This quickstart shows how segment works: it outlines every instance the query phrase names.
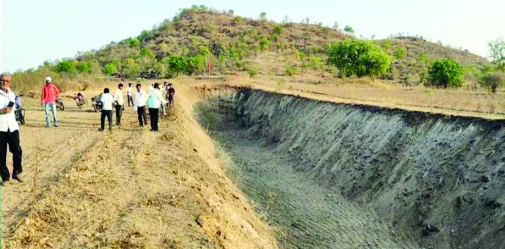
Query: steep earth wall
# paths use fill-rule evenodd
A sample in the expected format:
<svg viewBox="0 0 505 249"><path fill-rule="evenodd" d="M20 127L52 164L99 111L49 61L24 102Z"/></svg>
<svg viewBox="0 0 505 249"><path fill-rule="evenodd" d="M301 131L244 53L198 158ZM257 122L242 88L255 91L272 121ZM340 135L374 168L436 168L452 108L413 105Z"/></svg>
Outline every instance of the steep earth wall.
<svg viewBox="0 0 505 249"><path fill-rule="evenodd" d="M505 121L493 121L471 118L452 117L400 110L321 102L303 98L241 88L237 89L203 89L208 101L200 104L198 109L201 121L212 131L225 123L233 124L235 128L244 130L251 135L250 139L262 141L263 145L271 149L273 154L284 155L292 168L324 188L330 193L338 193L354 203L367 205L388 221L392 233L409 235L419 246L427 248L505 248ZM213 113L223 113L227 118L218 122Z"/></svg>

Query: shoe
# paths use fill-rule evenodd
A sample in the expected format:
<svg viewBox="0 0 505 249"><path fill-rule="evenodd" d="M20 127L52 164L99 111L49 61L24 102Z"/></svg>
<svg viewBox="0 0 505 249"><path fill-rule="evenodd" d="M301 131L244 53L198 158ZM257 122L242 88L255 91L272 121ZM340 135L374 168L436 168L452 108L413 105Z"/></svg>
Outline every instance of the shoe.
<svg viewBox="0 0 505 249"><path fill-rule="evenodd" d="M112 128L109 128L109 131L112 132Z"/></svg>
<svg viewBox="0 0 505 249"><path fill-rule="evenodd" d="M24 181L22 175L21 177L22 173L18 173L17 175L12 176L12 179L14 179L20 182L23 182Z"/></svg>
<svg viewBox="0 0 505 249"><path fill-rule="evenodd" d="M51 126L47 125L44 127L48 128Z"/></svg>
<svg viewBox="0 0 505 249"><path fill-rule="evenodd" d="M103 129L99 128L101 129L98 129L98 131L103 132Z"/></svg>
<svg viewBox="0 0 505 249"><path fill-rule="evenodd" d="M55 124L54 127L58 127L59 126Z"/></svg>

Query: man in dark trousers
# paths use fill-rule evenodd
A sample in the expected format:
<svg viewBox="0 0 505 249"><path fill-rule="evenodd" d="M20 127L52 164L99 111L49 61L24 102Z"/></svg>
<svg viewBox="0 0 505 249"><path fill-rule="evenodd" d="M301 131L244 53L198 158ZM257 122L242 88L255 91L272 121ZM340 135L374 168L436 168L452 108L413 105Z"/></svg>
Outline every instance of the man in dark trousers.
<svg viewBox="0 0 505 249"><path fill-rule="evenodd" d="M20 146L19 133L19 127L14 114L15 108L15 94L10 89L12 77L7 74L0 74L0 81L1 82L0 89L0 172L2 180L2 186L10 180L10 174L6 164L7 154L7 147L8 147L13 156L13 171L12 178L20 182L24 181L21 175L22 171L22 150Z"/></svg>
<svg viewBox="0 0 505 249"><path fill-rule="evenodd" d="M118 86L118 88L115 92L113 97L114 101L115 104L114 104L116 111L116 125L120 126L121 122L122 113L124 105L124 101L122 89L123 89L123 85L121 82Z"/></svg>
<svg viewBox="0 0 505 249"><path fill-rule="evenodd" d="M112 131L112 108L114 100L108 88L105 88L100 100L101 100L103 107L102 105L101 122L101 127L100 131L103 131L105 127L105 117L107 117L109 125L109 131Z"/></svg>
<svg viewBox="0 0 505 249"><path fill-rule="evenodd" d="M172 83L168 84L168 101L171 109L173 108L174 104L175 90L172 84L170 84Z"/></svg>
<svg viewBox="0 0 505 249"><path fill-rule="evenodd" d="M146 108L147 95L145 91L141 89L141 84L137 84L136 87L137 91L135 93L134 105L134 109L137 111L139 123L142 128L145 122L146 125L147 123Z"/></svg>

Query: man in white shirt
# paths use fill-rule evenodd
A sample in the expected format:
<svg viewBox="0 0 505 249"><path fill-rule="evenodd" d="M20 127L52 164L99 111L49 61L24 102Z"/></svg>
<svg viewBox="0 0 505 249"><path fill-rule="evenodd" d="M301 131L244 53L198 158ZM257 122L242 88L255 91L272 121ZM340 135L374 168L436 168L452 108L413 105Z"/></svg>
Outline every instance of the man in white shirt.
<svg viewBox="0 0 505 249"><path fill-rule="evenodd" d="M102 104L101 123L101 127L100 131L104 131L104 127L105 117L107 117L109 125L109 131L112 131L112 107L114 100L112 96L110 94L110 90L107 88L105 88L100 100L101 100Z"/></svg>
<svg viewBox="0 0 505 249"><path fill-rule="evenodd" d="M116 125L118 125L119 126L121 122L122 112L124 104L123 94L122 89L123 89L123 85L121 82L118 86L118 88L115 92L113 97L115 105L116 113Z"/></svg>
<svg viewBox="0 0 505 249"><path fill-rule="evenodd" d="M128 107L130 107L132 104L133 106L133 90L131 86L132 86L132 83L129 83L127 88L126 89L127 99L128 103ZM131 102L131 105L130 104Z"/></svg>
<svg viewBox="0 0 505 249"><path fill-rule="evenodd" d="M134 107L138 114L138 118L141 128L145 124L147 124L147 117L145 113L146 112L145 107L148 95L147 95L145 91L141 89L141 84L137 84L136 87L137 90L135 94Z"/></svg>
<svg viewBox="0 0 505 249"><path fill-rule="evenodd" d="M10 174L6 164L7 154L7 147L8 147L13 156L13 170L12 179L15 179L21 182L23 181L21 176L22 170L22 150L20 146L19 135L19 126L16 120L14 112L15 110L15 94L10 89L12 77L7 74L0 74L0 81L1 82L0 89L0 173L2 180L1 186L10 180Z"/></svg>

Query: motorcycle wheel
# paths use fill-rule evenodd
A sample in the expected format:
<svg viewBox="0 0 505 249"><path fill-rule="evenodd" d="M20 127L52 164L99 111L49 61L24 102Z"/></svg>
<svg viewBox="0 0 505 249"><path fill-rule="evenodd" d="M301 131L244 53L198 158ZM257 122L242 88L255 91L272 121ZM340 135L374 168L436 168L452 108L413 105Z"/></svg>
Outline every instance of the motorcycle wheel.
<svg viewBox="0 0 505 249"><path fill-rule="evenodd" d="M65 108L63 103L61 102L59 102L58 105L59 109L61 109L63 111Z"/></svg>

